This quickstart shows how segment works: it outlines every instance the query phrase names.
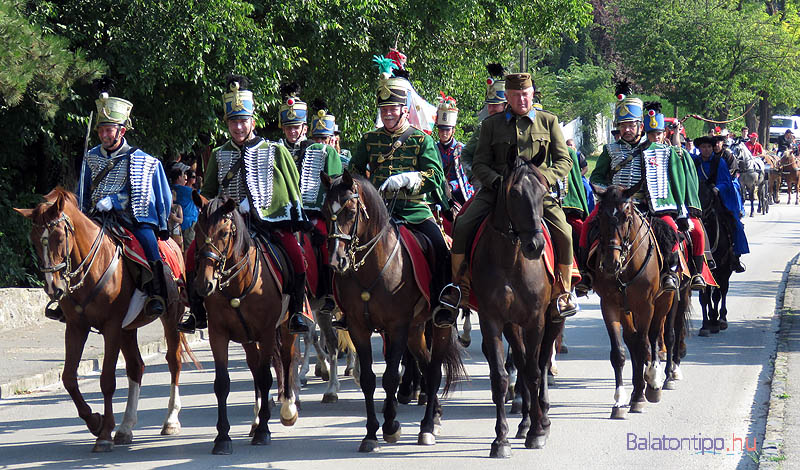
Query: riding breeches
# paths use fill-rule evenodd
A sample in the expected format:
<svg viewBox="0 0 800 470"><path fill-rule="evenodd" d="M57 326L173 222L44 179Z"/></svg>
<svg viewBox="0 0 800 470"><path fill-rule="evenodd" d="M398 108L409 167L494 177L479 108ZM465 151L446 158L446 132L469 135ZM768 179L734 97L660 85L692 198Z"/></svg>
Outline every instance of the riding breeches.
<svg viewBox="0 0 800 470"><path fill-rule="evenodd" d="M693 248L692 253L693 256L700 256L704 254L705 250L705 237L703 225L699 219L694 217L690 217L690 221L693 227L693 229L689 232L692 243Z"/></svg>
<svg viewBox="0 0 800 470"><path fill-rule="evenodd" d="M431 293L431 307L433 308L438 305L439 294L445 286L451 282L451 266L450 253L443 236L441 230L431 217L418 224L407 224L408 228L414 231L424 234L432 243L434 252L434 265L432 266Z"/></svg>
<svg viewBox="0 0 800 470"><path fill-rule="evenodd" d="M295 275L306 273L306 266L301 247L294 233L283 229L273 231L276 237L286 251L293 268Z"/></svg>
<svg viewBox="0 0 800 470"><path fill-rule="evenodd" d="M148 261L156 261L161 260L159 251L157 238L155 234L155 230L153 226L149 224L134 224L134 226L129 228L131 231L142 246Z"/></svg>
<svg viewBox="0 0 800 470"><path fill-rule="evenodd" d="M566 265L573 265L572 229L561 207L553 197L546 196L543 201L543 218L547 225L551 235L557 264Z"/></svg>

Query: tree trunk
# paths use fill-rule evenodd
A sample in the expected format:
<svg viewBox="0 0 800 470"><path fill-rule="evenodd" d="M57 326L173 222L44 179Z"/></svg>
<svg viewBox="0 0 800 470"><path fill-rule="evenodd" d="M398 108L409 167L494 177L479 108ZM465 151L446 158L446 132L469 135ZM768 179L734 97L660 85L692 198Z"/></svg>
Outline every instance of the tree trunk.
<svg viewBox="0 0 800 470"><path fill-rule="evenodd" d="M745 117L745 124L751 132L758 132L759 121L758 114L758 110L756 106L757 101L748 106L748 110L744 117Z"/></svg>
<svg viewBox="0 0 800 470"><path fill-rule="evenodd" d="M771 120L771 108L768 97L768 93L762 90L759 94L760 99L758 113L758 128L759 140L762 144L765 150L769 150L769 128Z"/></svg>

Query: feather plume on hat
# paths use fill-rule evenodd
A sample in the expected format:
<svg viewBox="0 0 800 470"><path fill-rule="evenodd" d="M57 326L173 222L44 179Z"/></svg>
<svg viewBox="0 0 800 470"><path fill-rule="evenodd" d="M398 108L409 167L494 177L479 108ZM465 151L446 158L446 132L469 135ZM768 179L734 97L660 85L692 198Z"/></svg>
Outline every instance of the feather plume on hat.
<svg viewBox="0 0 800 470"><path fill-rule="evenodd" d="M656 114L661 114L662 112L662 105L660 102L654 101L649 101L644 103L644 109L647 111L653 110Z"/></svg>
<svg viewBox="0 0 800 470"><path fill-rule="evenodd" d="M95 94L99 96L105 95L107 97L114 93L115 85L115 81L108 76L104 76L97 79L92 80L92 88Z"/></svg>
<svg viewBox="0 0 800 470"><path fill-rule="evenodd" d="M498 78L502 78L505 73L505 69L501 64L497 63L488 63L486 66L487 71L491 77Z"/></svg>
<svg viewBox="0 0 800 470"><path fill-rule="evenodd" d="M241 75L233 74L228 74L226 77L226 88L232 91L237 90L244 91L249 89L249 80L245 77Z"/></svg>
<svg viewBox="0 0 800 470"><path fill-rule="evenodd" d="M632 92L630 84L627 80L622 80L617 83L615 89L615 94L618 100L623 100L626 96L631 94Z"/></svg>
<svg viewBox="0 0 800 470"><path fill-rule="evenodd" d="M296 96L300 94L301 89L300 85L296 82L286 83L280 84L279 88L279 92L282 98L285 99L289 97Z"/></svg>

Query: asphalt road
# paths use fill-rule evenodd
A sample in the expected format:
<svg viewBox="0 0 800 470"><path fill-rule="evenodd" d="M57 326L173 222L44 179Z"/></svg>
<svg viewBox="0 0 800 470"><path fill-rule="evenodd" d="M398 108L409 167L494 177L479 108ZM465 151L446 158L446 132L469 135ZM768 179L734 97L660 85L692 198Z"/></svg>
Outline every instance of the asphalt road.
<svg viewBox="0 0 800 470"><path fill-rule="evenodd" d="M488 368L480 351L479 330L473 330L473 342L466 352L470 380L444 402L443 431L434 447L420 447L415 444L423 409L417 406L401 406L399 415L404 435L397 444L382 443L381 452L367 456L356 452L364 433L365 415L362 396L351 378L344 378L338 404L320 404L325 384L314 378L302 392L303 405L296 426L283 428L275 417L270 422L272 445L265 447L252 447L247 436L252 418L252 381L238 344L231 347L232 392L228 400L234 450L231 456L211 456L217 407L213 393L213 365L207 344L195 350L205 369L197 371L188 365L182 375L182 434L174 437L159 436L169 394L167 367L160 358L147 368L141 395L139 419L132 445L118 446L109 454L90 454L94 439L83 424L67 394L61 388L0 401L0 468L191 468L280 468L284 469L333 468L403 468L454 469L463 465L481 468L690 468L757 468L758 453L746 450L762 444L777 323L772 317L779 285L786 264L797 252L797 242L800 238L799 207L774 206L768 216L745 220L752 253L744 257L748 272L733 277L729 303L729 329L709 338L696 337L700 321L699 303L694 302L693 329L683 367L684 378L677 390L664 392L661 403L648 404L643 414L629 414L625 421L609 420L614 392L613 371L608 359L610 349L596 295L582 301L582 312L568 321L565 335L570 353L559 357L557 385L551 389L552 432L545 450L525 450L522 440L513 440L513 457L500 461L488 459L489 447L494 437L494 412L489 389ZM80 383L91 406L97 411L102 402L97 379L91 377ZM122 420L128 382L120 373L115 401L117 424ZM630 393L630 361L626 362L625 378ZM508 422L513 435L519 419L517 414ZM375 357L381 357L378 336L374 338ZM384 398L379 388L375 400ZM667 450L652 450L666 444ZM646 442L648 450L638 448Z"/></svg>

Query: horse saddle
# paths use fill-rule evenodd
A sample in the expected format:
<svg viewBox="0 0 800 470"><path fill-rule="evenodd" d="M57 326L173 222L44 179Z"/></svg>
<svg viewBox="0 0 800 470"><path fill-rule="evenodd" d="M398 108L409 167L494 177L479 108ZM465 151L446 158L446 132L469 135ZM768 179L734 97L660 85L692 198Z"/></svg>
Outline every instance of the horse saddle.
<svg viewBox="0 0 800 470"><path fill-rule="evenodd" d="M435 263L435 259L433 245L429 238L422 233L409 229L405 224L393 222L398 232L398 239L404 249L408 254L412 262L415 280L420 291L423 295L430 306L431 298L430 286L432 278L432 267Z"/></svg>

